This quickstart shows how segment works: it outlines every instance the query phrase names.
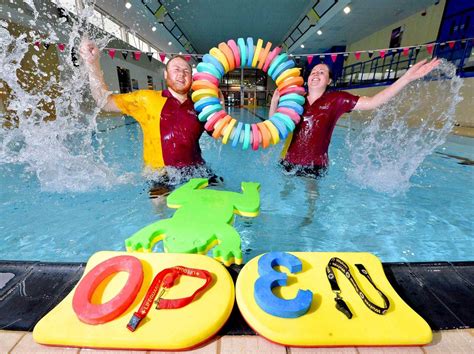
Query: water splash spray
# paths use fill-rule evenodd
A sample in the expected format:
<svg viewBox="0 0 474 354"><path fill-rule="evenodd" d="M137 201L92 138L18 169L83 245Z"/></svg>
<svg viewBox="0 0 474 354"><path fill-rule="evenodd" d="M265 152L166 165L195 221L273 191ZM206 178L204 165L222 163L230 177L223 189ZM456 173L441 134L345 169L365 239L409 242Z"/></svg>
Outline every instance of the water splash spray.
<svg viewBox="0 0 474 354"><path fill-rule="evenodd" d="M346 142L349 148L349 154L350 166L346 172L350 180L360 186L393 195L405 192L410 186L410 179L428 155L432 153L437 147L444 143L455 122L455 107L462 99L459 92L462 86L462 79L456 76L456 67L444 61L424 80L418 80L412 83L397 96L388 103L371 113L368 119L359 128L353 118L351 122L351 128L346 138Z"/></svg>
<svg viewBox="0 0 474 354"><path fill-rule="evenodd" d="M87 23L93 12L94 3L87 3L77 17L67 13L57 18L50 15L46 9L37 9L32 1L27 1L26 5L31 9L33 16L28 20L24 10L18 11L26 16L22 22L31 26L32 30L19 34L12 30L12 23L0 21L0 90L5 91L8 97L5 111L0 113L0 164L22 164L25 168L25 172L35 175L39 181L43 190L60 192L67 191L85 191L97 188L107 188L130 179L129 175L117 176L115 171L105 162L102 152L102 144L97 135L97 116L99 111L90 99L87 73L78 65L76 52L82 33L82 29L88 27ZM44 49L34 45L36 43L59 43L64 42L64 50L58 53L58 65L53 72L42 67L40 58ZM99 32L89 31L102 49L111 38ZM24 82L41 80L43 84L35 87ZM31 59L29 67L24 67L29 56ZM33 49L36 53L30 54Z"/></svg>

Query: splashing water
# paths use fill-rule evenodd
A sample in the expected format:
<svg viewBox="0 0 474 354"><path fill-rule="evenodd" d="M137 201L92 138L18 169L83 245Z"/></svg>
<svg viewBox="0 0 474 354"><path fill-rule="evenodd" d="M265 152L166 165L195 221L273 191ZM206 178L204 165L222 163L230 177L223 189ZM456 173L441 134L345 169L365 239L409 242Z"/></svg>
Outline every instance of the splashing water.
<svg viewBox="0 0 474 354"><path fill-rule="evenodd" d="M351 128L346 138L346 143L349 148L350 165L347 170L347 174L350 180L359 186L394 195L407 191L410 186L410 179L427 156L433 152L437 147L444 143L454 124L456 104L462 100L459 93L463 80L457 76L455 66L443 61L436 70L431 73L429 79L414 81L397 96L379 109L371 113L368 120L362 123L362 127L358 127L354 119L351 120Z"/></svg>
<svg viewBox="0 0 474 354"><path fill-rule="evenodd" d="M60 192L67 191L85 191L100 187L107 187L129 181L130 175L117 176L113 169L104 161L101 142L97 135L97 116L100 110L91 103L87 74L74 59L81 36L81 29L87 27L87 22L93 12L93 4L87 4L77 17L73 16L54 18L44 9L36 9L32 1L25 2L31 9L33 16L28 20L24 11L19 11L26 19L21 23L29 23L32 27L26 31L15 30L16 24L0 21L0 90L7 93L6 107L2 113L0 109L0 164L23 164L27 173L35 175L39 181L43 190ZM45 49L34 43L60 43L64 43L64 50L56 56L49 51L45 59ZM91 33L101 49L110 39L101 33ZM51 70L51 65L57 66Z"/></svg>

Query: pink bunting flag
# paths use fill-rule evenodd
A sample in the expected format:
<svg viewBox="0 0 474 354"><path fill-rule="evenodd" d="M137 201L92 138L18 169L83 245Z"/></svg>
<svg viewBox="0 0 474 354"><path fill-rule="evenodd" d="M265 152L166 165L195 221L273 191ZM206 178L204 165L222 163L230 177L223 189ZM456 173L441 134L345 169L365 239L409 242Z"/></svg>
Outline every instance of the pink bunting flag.
<svg viewBox="0 0 474 354"><path fill-rule="evenodd" d="M64 51L65 47L65 44L63 43L59 43L58 46L58 48L61 52Z"/></svg>
<svg viewBox="0 0 474 354"><path fill-rule="evenodd" d="M159 54L160 59L163 63L164 61L164 60L166 57L166 53L162 52L160 53Z"/></svg>
<svg viewBox="0 0 474 354"><path fill-rule="evenodd" d="M331 54L331 59L333 63L335 63L337 59L338 54Z"/></svg>
<svg viewBox="0 0 474 354"><path fill-rule="evenodd" d="M139 61L141 56L141 52L139 51L134 51L133 54L135 60L138 61Z"/></svg>
<svg viewBox="0 0 474 354"><path fill-rule="evenodd" d="M409 49L408 47L404 47L403 50L402 55L404 56L408 56L409 54Z"/></svg>
<svg viewBox="0 0 474 354"><path fill-rule="evenodd" d="M184 58L185 56L185 60L189 62L191 60L191 56L189 55L185 55Z"/></svg>
<svg viewBox="0 0 474 354"><path fill-rule="evenodd" d="M354 55L356 59L356 60L360 60L361 54L361 52L355 52Z"/></svg>
<svg viewBox="0 0 474 354"><path fill-rule="evenodd" d="M39 50L40 46L40 42L38 41L37 40L34 44L34 46L38 48Z"/></svg>
<svg viewBox="0 0 474 354"><path fill-rule="evenodd" d="M313 55L308 55L310 56L307 56L308 65L311 64L311 63L313 59Z"/></svg>
<svg viewBox="0 0 474 354"><path fill-rule="evenodd" d="M427 44L426 48L429 54L431 55L433 54L434 44Z"/></svg>
<svg viewBox="0 0 474 354"><path fill-rule="evenodd" d="M114 49L110 49L108 50L108 54L112 60L113 58L114 60L115 53L116 55L116 50Z"/></svg>
<svg viewBox="0 0 474 354"><path fill-rule="evenodd" d="M448 42L447 42L450 48L453 49L454 45L455 45L455 41L450 41Z"/></svg>
<svg viewBox="0 0 474 354"><path fill-rule="evenodd" d="M379 53L381 58L384 58L385 56L385 50L380 50Z"/></svg>

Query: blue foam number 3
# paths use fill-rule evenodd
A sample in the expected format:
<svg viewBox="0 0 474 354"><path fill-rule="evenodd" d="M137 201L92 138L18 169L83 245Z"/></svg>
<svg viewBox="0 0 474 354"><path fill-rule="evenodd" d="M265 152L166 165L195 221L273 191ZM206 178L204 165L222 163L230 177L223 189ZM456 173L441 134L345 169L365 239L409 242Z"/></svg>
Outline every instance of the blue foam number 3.
<svg viewBox="0 0 474 354"><path fill-rule="evenodd" d="M284 273L276 271L273 267L278 266L284 266L292 273L296 273L302 271L302 263L299 258L291 254L283 252L270 252L259 258L258 265L258 271L260 276L256 281L254 287L254 296L257 303L265 312L278 317L289 318L296 318L305 314L309 309L311 305L313 294L310 290L303 290L299 289L295 298L288 300L280 298L274 295L272 291L274 287L286 285L288 276Z"/></svg>

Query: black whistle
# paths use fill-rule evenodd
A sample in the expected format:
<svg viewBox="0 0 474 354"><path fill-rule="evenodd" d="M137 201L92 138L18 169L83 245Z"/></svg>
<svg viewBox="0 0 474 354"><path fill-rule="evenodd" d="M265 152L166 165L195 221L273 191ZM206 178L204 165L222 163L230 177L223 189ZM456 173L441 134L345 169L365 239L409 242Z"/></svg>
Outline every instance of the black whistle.
<svg viewBox="0 0 474 354"><path fill-rule="evenodd" d="M342 298L335 298L336 305L336 309L341 312L349 319L351 319L353 315L349 308L346 304Z"/></svg>

